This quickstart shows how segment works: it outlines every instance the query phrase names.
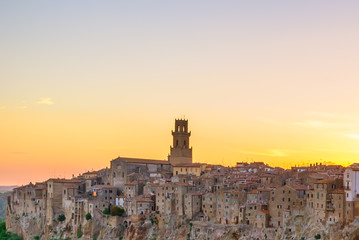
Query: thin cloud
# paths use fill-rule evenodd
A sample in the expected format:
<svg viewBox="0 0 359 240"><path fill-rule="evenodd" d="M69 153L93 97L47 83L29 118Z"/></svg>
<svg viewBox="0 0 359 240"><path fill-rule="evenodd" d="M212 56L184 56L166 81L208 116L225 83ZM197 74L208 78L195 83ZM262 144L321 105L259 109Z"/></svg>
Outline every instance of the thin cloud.
<svg viewBox="0 0 359 240"><path fill-rule="evenodd" d="M317 121L304 121L300 122L295 122L292 124L299 126L317 128L346 128L359 127L359 125L358 123L350 122L335 122Z"/></svg>
<svg viewBox="0 0 359 240"><path fill-rule="evenodd" d="M240 151L241 153L251 155L259 155L263 156L278 157L284 157L288 156L288 151L284 150L272 149L273 150L263 151Z"/></svg>
<svg viewBox="0 0 359 240"><path fill-rule="evenodd" d="M38 100L37 103L38 104L48 105L52 105L55 103L50 99L52 98L40 98L39 102Z"/></svg>
<svg viewBox="0 0 359 240"><path fill-rule="evenodd" d="M346 134L346 136L352 138L359 139L359 134Z"/></svg>
<svg viewBox="0 0 359 240"><path fill-rule="evenodd" d="M27 109L29 107L25 105L21 106L16 107L19 109Z"/></svg>

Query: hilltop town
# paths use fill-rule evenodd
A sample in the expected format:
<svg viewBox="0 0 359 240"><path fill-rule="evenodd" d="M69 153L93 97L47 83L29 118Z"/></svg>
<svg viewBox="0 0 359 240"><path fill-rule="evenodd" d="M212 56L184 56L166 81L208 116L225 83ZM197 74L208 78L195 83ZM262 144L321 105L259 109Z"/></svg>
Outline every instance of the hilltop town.
<svg viewBox="0 0 359 240"><path fill-rule="evenodd" d="M6 209L6 226L9 231L16 233L26 239L150 239L340 239L354 239L358 236L356 219L359 215L359 164L354 164L346 168L338 165L311 164L305 167L293 167L288 170L278 167L271 167L262 162L239 162L233 167L193 162L190 144L191 133L188 128L188 120L176 119L173 134L173 141L167 161L159 160L118 157L110 162L110 167L98 171L86 172L77 177L70 179L51 178L44 182L34 183L15 188L7 198Z"/></svg>

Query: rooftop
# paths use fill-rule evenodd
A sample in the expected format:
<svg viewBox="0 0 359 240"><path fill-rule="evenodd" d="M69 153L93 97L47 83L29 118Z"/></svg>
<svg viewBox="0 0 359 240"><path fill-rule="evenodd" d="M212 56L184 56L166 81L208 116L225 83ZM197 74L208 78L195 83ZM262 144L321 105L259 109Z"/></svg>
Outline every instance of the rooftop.
<svg viewBox="0 0 359 240"><path fill-rule="evenodd" d="M129 163L137 163L154 164L163 164L170 165L169 161L161 160L148 159L132 158L125 158L119 157L115 159L110 162L117 161L123 161Z"/></svg>

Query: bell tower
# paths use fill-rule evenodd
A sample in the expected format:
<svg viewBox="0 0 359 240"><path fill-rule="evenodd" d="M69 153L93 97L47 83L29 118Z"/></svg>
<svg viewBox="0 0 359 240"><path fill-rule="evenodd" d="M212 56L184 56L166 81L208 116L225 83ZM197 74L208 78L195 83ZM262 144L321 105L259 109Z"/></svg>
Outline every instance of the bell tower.
<svg viewBox="0 0 359 240"><path fill-rule="evenodd" d="M188 132L188 120L183 119L175 119L175 129L172 133L173 139L173 146L171 146L170 150L169 161L172 165L185 164L192 163L192 148L189 147L189 138L192 132Z"/></svg>

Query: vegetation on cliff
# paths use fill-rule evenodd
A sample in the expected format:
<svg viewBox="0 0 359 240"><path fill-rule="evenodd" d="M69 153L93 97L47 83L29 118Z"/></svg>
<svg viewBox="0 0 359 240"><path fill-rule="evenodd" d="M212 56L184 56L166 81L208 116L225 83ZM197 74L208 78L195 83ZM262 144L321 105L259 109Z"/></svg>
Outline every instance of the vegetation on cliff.
<svg viewBox="0 0 359 240"><path fill-rule="evenodd" d="M0 239L3 240L22 240L22 238L21 238L17 235L7 231L6 228L5 222L0 222Z"/></svg>

